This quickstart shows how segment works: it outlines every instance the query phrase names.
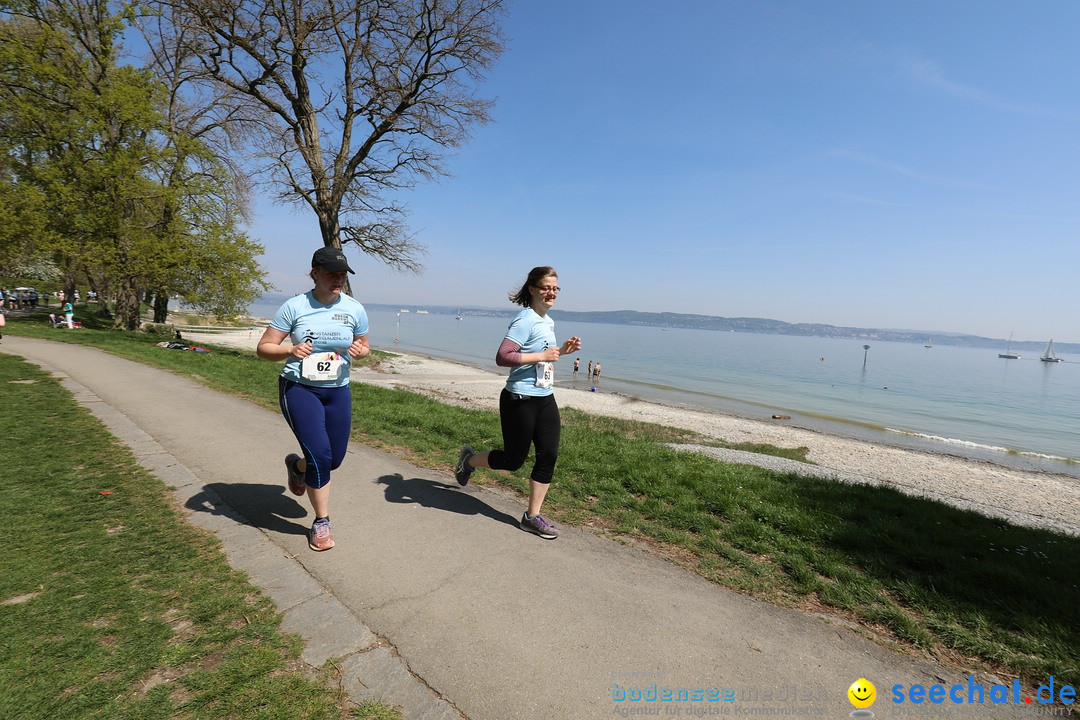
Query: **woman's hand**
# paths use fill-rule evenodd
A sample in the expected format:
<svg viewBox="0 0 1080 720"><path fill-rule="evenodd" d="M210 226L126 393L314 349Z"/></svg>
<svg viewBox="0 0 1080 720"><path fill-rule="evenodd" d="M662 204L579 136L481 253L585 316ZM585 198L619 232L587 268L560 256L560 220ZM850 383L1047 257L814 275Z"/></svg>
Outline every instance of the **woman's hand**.
<svg viewBox="0 0 1080 720"><path fill-rule="evenodd" d="M348 349L349 356L353 359L361 359L368 356L370 353L370 348L367 340L367 336L362 336L358 337L355 337L353 342Z"/></svg>
<svg viewBox="0 0 1080 720"><path fill-rule="evenodd" d="M309 356L313 353L313 346L312 342L308 341L292 346L289 353L293 357L301 360Z"/></svg>
<svg viewBox="0 0 1080 720"><path fill-rule="evenodd" d="M540 361L545 362L557 362L561 353L559 348L547 348L540 352Z"/></svg>
<svg viewBox="0 0 1080 720"><path fill-rule="evenodd" d="M562 354L572 354L579 351L581 347L581 339L577 336L573 336L566 340L563 345L561 350Z"/></svg>

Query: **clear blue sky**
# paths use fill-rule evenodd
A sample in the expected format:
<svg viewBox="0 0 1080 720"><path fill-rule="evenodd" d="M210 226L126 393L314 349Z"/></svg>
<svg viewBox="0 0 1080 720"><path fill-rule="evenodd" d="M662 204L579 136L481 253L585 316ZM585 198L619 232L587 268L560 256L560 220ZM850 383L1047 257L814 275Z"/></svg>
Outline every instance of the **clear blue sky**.
<svg viewBox="0 0 1080 720"><path fill-rule="evenodd" d="M564 290L557 309L671 311L848 325L967 332L989 336L1080 341L1080 1L1056 0L1028 3L975 0L935 2L652 0L522 0L512 7L505 28L509 46L481 89L496 101L493 120L446 163L454 176L408 192L409 224L429 251L422 276L403 275L348 250L357 271L353 292L362 302L499 307L533 265L556 266ZM307 290L306 269L319 238L315 216L259 201L250 233L267 247L262 263L282 293Z"/></svg>

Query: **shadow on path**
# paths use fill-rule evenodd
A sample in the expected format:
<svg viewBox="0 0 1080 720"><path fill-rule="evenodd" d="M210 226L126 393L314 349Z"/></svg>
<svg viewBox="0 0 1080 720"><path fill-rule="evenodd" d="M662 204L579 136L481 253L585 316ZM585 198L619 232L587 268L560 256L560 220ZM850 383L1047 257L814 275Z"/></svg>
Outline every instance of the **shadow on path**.
<svg viewBox="0 0 1080 720"><path fill-rule="evenodd" d="M205 512L229 516L238 515L252 525L270 532L288 535L307 535L308 525L292 522L287 518L304 518L308 513L281 485L212 483L204 486L204 491L190 498L186 504L187 508L197 512ZM219 507L222 501L229 509Z"/></svg>
<svg viewBox="0 0 1080 720"><path fill-rule="evenodd" d="M471 494L460 492L458 486L420 478L405 479L401 474L396 474L379 477L376 482L385 486L384 494L387 501L395 503L415 503L425 507L466 515L481 515L518 528L518 519L495 509Z"/></svg>

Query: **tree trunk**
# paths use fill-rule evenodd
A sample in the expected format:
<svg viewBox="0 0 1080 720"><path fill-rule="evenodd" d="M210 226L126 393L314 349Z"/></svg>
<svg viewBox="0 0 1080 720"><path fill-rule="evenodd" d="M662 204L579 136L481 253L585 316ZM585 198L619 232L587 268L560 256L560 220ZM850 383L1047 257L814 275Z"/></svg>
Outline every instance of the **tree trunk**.
<svg viewBox="0 0 1080 720"><path fill-rule="evenodd" d="M341 250L342 246L340 238L340 225L338 212L335 210L325 210L320 208L317 213L319 219L320 229L324 246L329 246ZM351 287L351 283L347 274L343 290L345 294L352 296Z"/></svg>
<svg viewBox="0 0 1080 720"><path fill-rule="evenodd" d="M340 225L337 211L333 209L320 208L317 212L322 237L323 245L341 249L340 234Z"/></svg>
<svg viewBox="0 0 1080 720"><path fill-rule="evenodd" d="M116 290L116 302L113 326L118 329L133 330L138 329L140 324L140 312L139 293L131 278L125 278Z"/></svg>
<svg viewBox="0 0 1080 720"><path fill-rule="evenodd" d="M65 302L70 302L74 308L75 298L74 294L76 287L76 282L74 269L66 273L63 282L63 288L65 295Z"/></svg>
<svg viewBox="0 0 1080 720"><path fill-rule="evenodd" d="M168 318L168 306L169 298L167 294L159 291L154 298L153 307L153 323L166 323Z"/></svg>

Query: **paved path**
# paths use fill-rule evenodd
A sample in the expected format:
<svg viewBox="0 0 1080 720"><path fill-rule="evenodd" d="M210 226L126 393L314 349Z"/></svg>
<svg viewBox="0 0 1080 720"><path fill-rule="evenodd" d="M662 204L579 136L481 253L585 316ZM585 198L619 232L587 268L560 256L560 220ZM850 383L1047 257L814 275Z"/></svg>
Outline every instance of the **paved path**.
<svg viewBox="0 0 1080 720"><path fill-rule="evenodd" d="M735 702L672 702L652 704L659 715L689 717L700 713L773 714L818 708L818 716L845 717L852 711L845 690L858 677L870 678L878 687L877 717L897 716L887 689L896 684L966 683L965 675L893 653L833 620L780 609L725 590L645 551L571 527L556 541L545 541L517 529L523 502L502 492L476 487L460 490L449 474L415 467L397 457L354 443L333 484L334 550L315 554L305 545L311 510L285 491L282 457L296 446L280 415L182 378L85 347L5 336L0 351L21 355L53 372L174 491L193 522L218 534L230 561L272 597L285 616L284 627L306 638L305 661L318 666L330 657L342 658L346 687L356 699L372 696L401 706L407 719L523 720L537 718L602 718L648 705L615 698L636 688L733 688ZM960 706L985 717L1030 714L1028 707ZM922 706L926 717L940 717L939 707ZM446 448L449 463L457 448Z"/></svg>

